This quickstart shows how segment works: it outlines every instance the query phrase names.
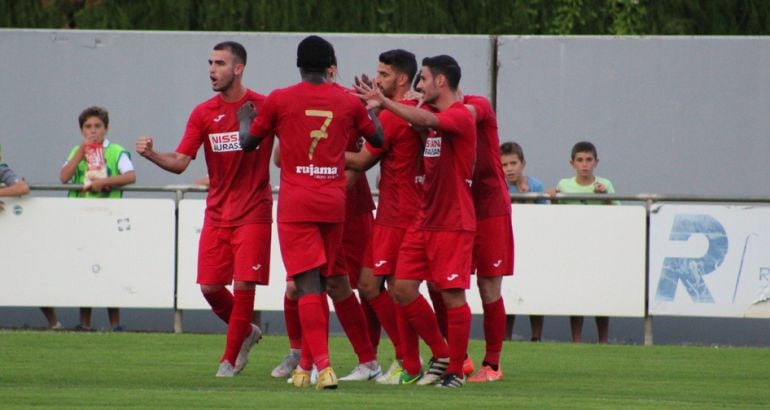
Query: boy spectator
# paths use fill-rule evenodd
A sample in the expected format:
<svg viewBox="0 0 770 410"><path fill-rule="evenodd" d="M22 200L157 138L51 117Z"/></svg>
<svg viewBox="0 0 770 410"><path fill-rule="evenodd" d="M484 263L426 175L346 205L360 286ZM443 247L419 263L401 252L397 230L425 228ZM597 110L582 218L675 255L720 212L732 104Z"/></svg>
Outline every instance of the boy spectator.
<svg viewBox="0 0 770 410"><path fill-rule="evenodd" d="M122 198L122 191L117 188L134 183L136 179L129 152L119 145L111 142L106 138L109 127L109 115L107 110L101 107L93 106L82 111L78 118L81 133L83 138L81 143L72 148L66 162L60 172L60 181L64 184L69 183L83 185L83 189L69 191L68 196L72 198ZM92 309L88 307L80 308L80 324L76 326L76 330L90 330ZM108 308L108 314L111 330L116 331L122 331L118 308Z"/></svg>
<svg viewBox="0 0 770 410"><path fill-rule="evenodd" d="M545 192L543 183L539 180L530 176L525 176L523 172L526 166L526 162L522 148L517 142L504 142L500 147L501 164L506 180L509 193ZM540 341L542 338L542 331L544 323L544 316L540 315L530 315L531 341ZM515 315L509 315L506 327L506 335L512 335L515 321ZM548 202L543 199L539 199L534 202L542 205Z"/></svg>
<svg viewBox="0 0 770 410"><path fill-rule="evenodd" d="M599 162L597 150L592 142L582 141L575 144L572 149L570 164L574 169L576 173L575 177L561 179L555 188L549 189L549 194L561 193L574 194L611 194L615 192L612 183L606 178L595 176L594 172ZM598 315L595 319L597 325L598 341L603 344L608 342L609 322L609 317ZM570 316L571 333L573 342L578 343L582 341L583 316ZM617 201L596 199L598 200L560 200L559 203L566 204L617 204Z"/></svg>

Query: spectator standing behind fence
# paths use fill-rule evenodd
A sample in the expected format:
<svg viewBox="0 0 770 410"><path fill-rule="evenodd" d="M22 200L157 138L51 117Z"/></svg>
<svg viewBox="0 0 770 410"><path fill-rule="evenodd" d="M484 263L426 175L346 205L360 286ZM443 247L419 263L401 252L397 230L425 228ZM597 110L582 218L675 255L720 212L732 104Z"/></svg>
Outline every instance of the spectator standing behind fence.
<svg viewBox="0 0 770 410"><path fill-rule="evenodd" d="M504 142L500 147L501 162L508 188L508 193L545 192L543 183L538 179L524 175L523 173L526 163L522 147L517 142ZM531 341L541 341L544 322L544 315L530 315ZM515 315L508 315L508 319L506 329L506 334L509 338L512 334L515 321ZM533 202L540 204L545 204L548 202L544 199L538 199ZM511 201L514 202L523 202L521 201Z"/></svg>
<svg viewBox="0 0 770 410"><path fill-rule="evenodd" d="M109 125L109 115L106 109L94 106L87 108L80 114L78 119L81 132L83 138L82 142L73 148L60 172L60 182L82 185L82 189L69 191L68 196L72 198L122 198L122 191L117 188L134 183L136 179L133 165L130 159L130 153L121 146L110 142L106 137ZM75 327L76 330L90 330L92 308L80 308L80 324ZM118 308L108 308L110 326L113 331L123 331L120 321Z"/></svg>
<svg viewBox="0 0 770 410"><path fill-rule="evenodd" d="M597 150L591 142L582 141L575 144L572 149L570 163L576 173L575 177L561 179L556 188L549 189L549 194L553 195L557 193L574 194L611 194L615 192L612 183L608 179L595 176L594 172L599 162ZM599 343L608 343L609 317L603 316L595 317ZM571 333L573 342L578 343L582 341L583 316L570 316ZM618 201L606 200L579 200L558 200L562 204L618 204Z"/></svg>
<svg viewBox="0 0 770 410"><path fill-rule="evenodd" d="M29 186L23 178L15 173L2 159L2 150L0 146L0 197L11 197L15 196L19 197L28 194L30 190ZM62 329L62 326L57 317L55 310L50 307L40 307L41 311L46 318L50 329ZM4 204L0 200L0 212L4 211Z"/></svg>

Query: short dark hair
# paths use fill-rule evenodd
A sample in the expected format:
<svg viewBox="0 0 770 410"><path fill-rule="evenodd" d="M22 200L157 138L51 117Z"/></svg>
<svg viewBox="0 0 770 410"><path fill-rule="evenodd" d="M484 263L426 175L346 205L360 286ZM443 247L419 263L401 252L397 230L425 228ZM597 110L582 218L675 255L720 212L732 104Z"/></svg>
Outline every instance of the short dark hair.
<svg viewBox="0 0 770 410"><path fill-rule="evenodd" d="M231 52L235 57L237 63L241 63L245 65L247 61L247 54L246 50L243 45L237 42L233 41L224 41L226 42L221 42L215 45L212 49L218 51L223 50L227 50Z"/></svg>
<svg viewBox="0 0 770 410"><path fill-rule="evenodd" d="M598 153L596 147L591 142L585 141L580 141L573 146L571 152L571 159L574 159L577 153L584 152L588 152L592 153L595 159L598 159Z"/></svg>
<svg viewBox="0 0 770 410"><path fill-rule="evenodd" d="M89 107L82 111L78 118L80 128L82 129L85 123L89 118L94 117L98 117L104 124L105 128L109 128L109 116L108 112L105 108L97 106Z"/></svg>
<svg viewBox="0 0 770 410"><path fill-rule="evenodd" d="M519 160L523 162L525 161L525 159L522 147L518 143L514 142L506 142L500 145L500 155L514 155L518 156Z"/></svg>
<svg viewBox="0 0 770 410"><path fill-rule="evenodd" d="M444 75L448 81L450 89L455 90L458 88L461 77L461 68L455 59L448 55L440 55L432 57L427 57L422 60L422 65L429 68L433 76Z"/></svg>
<svg viewBox="0 0 770 410"><path fill-rule="evenodd" d="M401 49L394 49L381 53L379 56L379 62L386 65L393 67L397 73L407 74L410 85L411 84L417 72L417 64L415 55L408 51Z"/></svg>
<svg viewBox="0 0 770 410"><path fill-rule="evenodd" d="M298 44L297 53L297 60L296 65L302 70L306 72L320 73L324 73L326 69L336 64L336 56L332 44L319 36L312 35L305 38Z"/></svg>

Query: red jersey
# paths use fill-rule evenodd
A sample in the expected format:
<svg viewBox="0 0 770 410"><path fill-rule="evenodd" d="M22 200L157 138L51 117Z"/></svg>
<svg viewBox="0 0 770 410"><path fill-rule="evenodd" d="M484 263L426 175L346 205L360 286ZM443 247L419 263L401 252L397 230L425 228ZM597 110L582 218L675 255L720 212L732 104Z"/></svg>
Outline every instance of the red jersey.
<svg viewBox="0 0 770 410"><path fill-rule="evenodd" d="M255 151L243 153L239 141L239 126L237 118L237 111L245 102L250 101L259 108L266 97L251 90L247 90L246 95L237 102L228 103L218 94L195 107L189 118L184 135L175 152L195 158L201 145L204 147L204 153L210 180L210 186L206 202L205 221L215 226L230 227L253 223L272 223L272 194L269 179L269 163L272 152L273 138L265 139Z"/></svg>
<svg viewBox="0 0 770 410"><path fill-rule="evenodd" d="M427 138L423 154L425 174L424 187L418 224L419 229L450 231L475 231L476 219L471 191L474 164L476 156L476 128L472 114L461 102L457 101L444 111L434 114L439 118L438 130Z"/></svg>
<svg viewBox="0 0 770 410"><path fill-rule="evenodd" d="M502 168L499 147L498 127L495 113L490 103L486 98L479 96L464 96L464 103L474 106L476 111L477 153L473 177L472 191L477 219L484 219L490 217L511 214L511 208L510 198Z"/></svg>
<svg viewBox="0 0 770 410"><path fill-rule="evenodd" d="M365 173L361 173L351 187L347 190L346 211L346 221L348 216L358 216L376 209L372 196L370 187ZM348 144L345 151L354 152L359 152L364 141L359 133L355 131L349 135ZM336 83L332 83L342 90L349 93L354 91L341 86Z"/></svg>
<svg viewBox="0 0 770 410"><path fill-rule="evenodd" d="M375 148L367 143L366 148L372 154L380 157L380 179L378 208L375 223L382 225L406 228L414 222L419 210L424 176L422 162L422 155L423 145L419 134L404 120L387 110L383 110L379 116L384 133L384 143L382 148ZM416 106L416 101L410 100L403 100L399 102L411 106Z"/></svg>
<svg viewBox="0 0 770 410"><path fill-rule="evenodd" d="M360 100L331 83L315 84L303 81L293 86L273 91L266 99L259 114L251 125L249 133L257 137L275 135L279 138L281 161L280 191L278 202L278 222L343 222L345 214L345 165L344 154L350 134L374 135L376 127Z"/></svg>

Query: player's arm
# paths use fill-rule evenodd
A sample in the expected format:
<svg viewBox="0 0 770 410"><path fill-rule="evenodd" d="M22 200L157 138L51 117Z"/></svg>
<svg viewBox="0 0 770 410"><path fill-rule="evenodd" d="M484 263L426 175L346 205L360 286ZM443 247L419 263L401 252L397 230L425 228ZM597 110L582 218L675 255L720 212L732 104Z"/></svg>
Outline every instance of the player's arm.
<svg viewBox="0 0 770 410"><path fill-rule="evenodd" d="M241 147L245 152L249 152L255 150L261 142L264 136L257 136L251 135L249 130L252 123L258 114L258 111L251 101L247 101L244 105L240 107L237 113L237 117L239 122L239 138Z"/></svg>
<svg viewBox="0 0 770 410"><path fill-rule="evenodd" d="M366 171L376 164L379 160L379 156L373 155L365 146L358 152L347 151L345 154L346 168L357 171Z"/></svg>
<svg viewBox="0 0 770 410"><path fill-rule="evenodd" d="M439 124L438 117L434 114L423 109L402 104L392 100L384 96L378 87L371 87L364 83L356 85L359 97L364 99L370 107L374 107L378 106L391 112L413 125L418 127L433 128L437 128Z"/></svg>
<svg viewBox="0 0 770 410"><path fill-rule="evenodd" d="M363 174L365 173L350 169L345 169L344 174L345 172L346 182L346 190L348 190L352 188L354 184Z"/></svg>
<svg viewBox="0 0 770 410"><path fill-rule="evenodd" d="M136 152L165 170L173 173L180 174L186 170L192 159L192 157L178 152L167 152L163 153L155 151L153 148L153 139L149 136L143 136L138 139L135 146Z"/></svg>
<svg viewBox="0 0 770 410"><path fill-rule="evenodd" d="M280 145L276 145L273 152L273 161L276 166L276 167L280 168L281 164L280 149L279 150Z"/></svg>
<svg viewBox="0 0 770 410"><path fill-rule="evenodd" d="M376 148L380 148L384 143L384 132L380 121L379 120L376 109L369 109L367 111L370 119L374 122L375 126L375 133L369 136L364 136L367 142Z"/></svg>

